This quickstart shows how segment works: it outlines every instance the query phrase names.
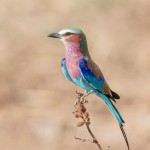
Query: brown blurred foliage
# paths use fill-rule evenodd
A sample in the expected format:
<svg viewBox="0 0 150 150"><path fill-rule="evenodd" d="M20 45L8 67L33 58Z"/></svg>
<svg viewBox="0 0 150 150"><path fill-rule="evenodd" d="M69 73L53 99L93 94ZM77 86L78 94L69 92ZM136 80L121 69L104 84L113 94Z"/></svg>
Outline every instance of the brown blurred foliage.
<svg viewBox="0 0 150 150"><path fill-rule="evenodd" d="M91 55L95 61L101 68L111 88L115 91L120 94L121 98L116 105L126 120L125 129L132 150L150 150L150 103L149 99L150 93L150 49L150 1L142 0L77 0L54 0L21 0L1 0L0 5L0 149L5 150L50 150L67 149L77 150L87 149L85 150L96 149L95 145L88 143L79 143L74 140L74 135L81 137L87 137L87 133L85 129L76 128L75 119L71 113L73 108L75 93L79 88L66 80L61 71L60 62L65 53L64 47L61 42L56 40L47 38L48 34L59 30L65 27L77 27L82 29L87 36L90 51ZM92 124L91 128L96 132L96 136L103 146L111 145L111 149L117 149L126 150L126 146L119 128L115 120L101 100L95 96L88 97L89 102L88 107Z"/></svg>

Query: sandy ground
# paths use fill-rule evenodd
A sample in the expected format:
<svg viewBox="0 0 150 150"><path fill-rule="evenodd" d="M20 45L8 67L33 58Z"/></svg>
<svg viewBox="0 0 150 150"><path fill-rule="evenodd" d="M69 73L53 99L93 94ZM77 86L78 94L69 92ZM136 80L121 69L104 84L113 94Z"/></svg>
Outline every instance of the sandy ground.
<svg viewBox="0 0 150 150"><path fill-rule="evenodd" d="M0 150L63 150L70 149L74 150L91 149L97 149L95 145L90 143L84 143L74 140L74 136L78 136L82 138L90 138L85 128L76 128L77 121L72 114L75 97L75 90L83 91L65 79L61 71L60 64L62 58L66 54L62 43L56 40L47 38L48 34L59 30L65 27L77 27L82 29L87 36L90 53L92 57L101 68L111 88L115 91L120 94L121 98L116 105L126 120L125 129L130 144L131 150L150 150L150 103L149 99L150 95L150 36L150 2L145 0L134 0L128 1L124 0L120 1L116 0L112 1L92 0L75 1L67 0L44 0L25 0L20 1L18 0L1 0L0 5ZM88 109L91 119L91 127L96 136L101 143L104 150L109 144L112 150L126 150L127 148L119 128L116 121L101 100L95 96L91 95L88 99L89 100Z"/></svg>

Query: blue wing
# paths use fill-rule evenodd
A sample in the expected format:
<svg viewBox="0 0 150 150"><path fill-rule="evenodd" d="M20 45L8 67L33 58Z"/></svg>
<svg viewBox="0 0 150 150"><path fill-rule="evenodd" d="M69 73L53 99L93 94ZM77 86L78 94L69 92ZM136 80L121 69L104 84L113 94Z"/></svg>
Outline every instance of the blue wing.
<svg viewBox="0 0 150 150"><path fill-rule="evenodd" d="M85 57L83 57L79 62L79 67L82 75L85 79L86 80L90 83L92 87L98 90L105 95L106 95L110 98L115 102L116 102L115 99L120 99L120 96L118 94L111 90L109 86L105 80L105 79L101 71L94 61L89 58Z"/></svg>
<svg viewBox="0 0 150 150"><path fill-rule="evenodd" d="M64 57L61 62L61 66L63 74L64 74L67 79L73 82L70 76L66 67L66 59Z"/></svg>
<svg viewBox="0 0 150 150"><path fill-rule="evenodd" d="M99 91L105 95L110 95L108 96L112 97L112 94L110 89L106 81L105 80L103 75L100 69L99 68L90 58L85 57L83 58L79 61L79 66L81 73L85 80L89 82L91 86Z"/></svg>

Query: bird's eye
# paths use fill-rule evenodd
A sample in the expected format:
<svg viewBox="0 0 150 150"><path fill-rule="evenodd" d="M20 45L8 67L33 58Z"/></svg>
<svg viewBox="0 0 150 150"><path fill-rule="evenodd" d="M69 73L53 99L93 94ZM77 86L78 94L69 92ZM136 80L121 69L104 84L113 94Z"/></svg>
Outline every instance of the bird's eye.
<svg viewBox="0 0 150 150"><path fill-rule="evenodd" d="M64 34L64 36L68 36L72 34L73 33L68 32Z"/></svg>

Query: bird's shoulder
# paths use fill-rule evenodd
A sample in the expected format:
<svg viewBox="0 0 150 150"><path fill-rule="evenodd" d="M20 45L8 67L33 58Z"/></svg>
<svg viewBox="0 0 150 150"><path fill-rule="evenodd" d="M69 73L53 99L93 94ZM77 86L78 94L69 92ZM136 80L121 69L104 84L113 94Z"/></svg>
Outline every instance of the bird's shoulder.
<svg viewBox="0 0 150 150"><path fill-rule="evenodd" d="M86 56L84 57L83 58L79 60L79 64L81 68L82 67L86 68L87 72L88 70L92 72L97 79L99 79L101 76L101 79L104 79L104 77L100 69L96 63L90 58Z"/></svg>

